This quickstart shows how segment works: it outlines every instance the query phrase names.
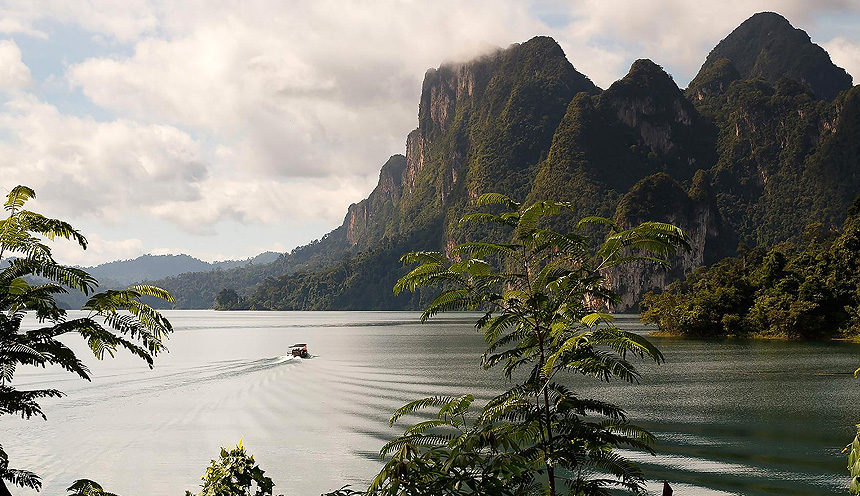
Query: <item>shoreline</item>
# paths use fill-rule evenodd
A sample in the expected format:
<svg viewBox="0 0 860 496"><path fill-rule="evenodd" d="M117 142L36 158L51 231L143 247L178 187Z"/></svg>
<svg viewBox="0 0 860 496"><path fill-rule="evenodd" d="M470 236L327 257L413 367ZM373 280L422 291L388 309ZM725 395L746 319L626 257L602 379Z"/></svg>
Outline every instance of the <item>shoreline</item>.
<svg viewBox="0 0 860 496"><path fill-rule="evenodd" d="M797 342L845 342L849 343L860 344L860 336L848 337L838 337L814 339L793 338L782 336L764 335L760 334L740 335L731 334L727 335L703 336L692 336L664 331L657 330L646 333L648 337L661 338L673 338L714 341L715 340L753 340L774 341Z"/></svg>

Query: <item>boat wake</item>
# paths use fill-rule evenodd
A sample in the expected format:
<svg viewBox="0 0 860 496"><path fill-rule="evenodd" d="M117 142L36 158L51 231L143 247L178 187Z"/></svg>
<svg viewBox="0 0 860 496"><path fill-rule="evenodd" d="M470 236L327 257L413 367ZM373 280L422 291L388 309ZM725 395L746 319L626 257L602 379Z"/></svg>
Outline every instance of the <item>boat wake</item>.
<svg viewBox="0 0 860 496"><path fill-rule="evenodd" d="M289 353L275 358L275 364L287 363L291 363L295 362L300 363L300 362L318 357L318 355L311 355L305 358L300 357L298 356L294 356Z"/></svg>
<svg viewBox="0 0 860 496"><path fill-rule="evenodd" d="M286 354L275 358L275 363L279 364L283 363L292 362L301 362L303 358L296 356L292 356L292 355L288 353Z"/></svg>

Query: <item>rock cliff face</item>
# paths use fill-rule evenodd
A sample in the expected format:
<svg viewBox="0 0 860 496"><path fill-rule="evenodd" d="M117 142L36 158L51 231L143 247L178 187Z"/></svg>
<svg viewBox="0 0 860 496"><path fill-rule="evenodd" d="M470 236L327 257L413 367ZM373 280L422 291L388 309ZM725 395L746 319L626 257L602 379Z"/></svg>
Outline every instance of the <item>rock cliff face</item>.
<svg viewBox="0 0 860 496"><path fill-rule="evenodd" d="M343 224L345 228L346 237L351 247L355 247L362 240L378 239L385 235L386 229L391 228L392 217L398 206L403 195L404 176L407 169L406 157L402 155L393 155L383 166L380 172L379 181L376 187L367 198L356 204L350 205Z"/></svg>
<svg viewBox="0 0 860 496"><path fill-rule="evenodd" d="M583 75L575 71L556 42L547 37L537 37L527 42L489 53L469 62L444 65L426 72L419 106L418 127L407 135L405 158L392 158L383 168L378 186L368 198L350 207L343 226L350 245L359 250L371 249L383 238L404 238L423 230L444 231L449 211L459 212L477 192L491 189L506 190L498 178L527 171L539 162L570 99L578 92L596 94L599 90ZM523 187L530 181L526 175L512 180L506 191ZM445 233L433 243L440 247L452 239Z"/></svg>
<svg viewBox="0 0 860 496"><path fill-rule="evenodd" d="M652 171L667 171L679 180L689 180L698 168L710 167L716 159L714 151L716 131L712 124L702 117L669 75L658 65L648 59L640 59L633 63L628 74L601 94L599 106L610 120L615 120L635 132L637 141L634 145L656 156L650 157Z"/></svg>
<svg viewBox="0 0 860 496"><path fill-rule="evenodd" d="M613 310L625 312L638 310L637 306L643 295L649 291L665 288L669 283L686 275L706 263L713 261L731 234L725 232L721 216L715 204L708 175L704 170L698 170L689 193L667 174L659 173L645 178L638 182L619 202L614 219L622 228L629 228L646 221L667 222L682 228L689 238L690 250L678 250L669 267L646 262L639 262L614 269L608 274L610 284L619 294L621 301Z"/></svg>

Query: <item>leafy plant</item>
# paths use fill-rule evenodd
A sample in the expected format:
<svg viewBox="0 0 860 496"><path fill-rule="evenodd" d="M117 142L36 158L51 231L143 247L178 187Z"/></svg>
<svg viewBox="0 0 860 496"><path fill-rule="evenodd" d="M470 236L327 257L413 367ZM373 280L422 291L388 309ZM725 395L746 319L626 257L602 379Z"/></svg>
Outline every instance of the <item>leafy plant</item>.
<svg viewBox="0 0 860 496"><path fill-rule="evenodd" d="M366 494L365 492L353 490L350 485L345 485L338 489L331 492L325 493L321 496L357 496Z"/></svg>
<svg viewBox="0 0 860 496"><path fill-rule="evenodd" d="M90 379L88 368L60 338L75 333L85 340L96 358L103 359L106 354L113 357L119 349L124 349L144 360L152 367L153 357L163 350L163 341L172 331L172 326L165 317L141 301L143 295L173 301L169 293L154 286L138 285L122 290L111 290L91 295L98 282L83 270L56 263L46 242L60 237L71 240L86 248L86 238L69 224L25 209L26 202L35 197L35 191L24 186L15 186L8 195L4 207L8 214L8 218L0 220L0 344L0 415L19 415L26 420L35 416L45 418L40 399L61 397L64 393L54 388L22 390L14 385L15 372L22 366L45 367L53 364L86 380ZM5 488L3 482L39 490L42 482L31 472L8 469L8 456L0 448L0 490ZM70 289L79 290L89 297L83 308L87 313L85 317L68 319L66 311L58 306L54 296L65 293ZM21 328L27 314L35 316L37 327L28 331ZM4 254L15 256L4 259Z"/></svg>
<svg viewBox="0 0 860 496"><path fill-rule="evenodd" d="M22 487L37 490L41 490L41 480L37 475L29 471L9 468L9 463L8 456L4 451L2 446L0 446L0 494L3 494L3 489L5 489L5 485L3 481L8 482L14 486Z"/></svg>
<svg viewBox="0 0 860 496"><path fill-rule="evenodd" d="M542 227L548 218L573 208L569 203L547 201L523 205L495 192L479 196L477 206L492 206L500 213L478 212L464 216L462 222L483 221L499 225L510 236L502 242L484 241L463 243L454 247L449 256L440 252L413 252L402 256L403 263L420 264L396 283L395 293L440 284L444 290L423 310L422 321L444 311L478 309L486 311L475 326L483 332L488 346L483 359L484 367L501 366L507 378L525 377L507 391L491 400L476 416L469 411L474 397L428 398L411 402L396 412L390 422L428 407L439 408L435 419L415 424L383 448L382 455L391 457L368 491L374 494L543 494L557 495L560 480L575 494L607 494L613 486L641 493L643 476L636 466L612 450L622 445L648 450L654 437L627 422L623 409L599 401L580 398L555 379L564 371L605 380L638 381L639 375L628 356L647 357L661 363L662 354L642 336L616 328L604 308L619 299L606 286L606 272L622 264L645 260L663 264L677 247L687 246L686 236L676 227L649 221L626 231L605 217L586 217L576 225L579 232L562 233ZM588 237L579 233L594 224L608 226L611 232L596 250L591 250Z"/></svg>
<svg viewBox="0 0 860 496"><path fill-rule="evenodd" d="M852 443L847 446L843 451L843 453L849 453L848 462L848 470L851 478L849 484L849 490L853 496L860 494L860 425L857 425L858 433Z"/></svg>
<svg viewBox="0 0 860 496"><path fill-rule="evenodd" d="M72 485L67 488L68 494L67 496L118 496L114 493L105 491L99 483L88 479L80 479L75 481Z"/></svg>
<svg viewBox="0 0 860 496"><path fill-rule="evenodd" d="M212 460L203 477L202 491L197 496L271 496L274 485L272 479L264 475L264 471L256 464L253 455L248 455L240 439L237 446L229 450L222 447L219 460ZM186 491L186 496L192 496L192 492Z"/></svg>
<svg viewBox="0 0 860 496"><path fill-rule="evenodd" d="M852 495L860 495L860 424L857 425L858 433L852 443L846 447L842 452L849 452L848 463L848 468L851 479L849 485L849 489ZM860 378L860 367L854 373L855 378Z"/></svg>

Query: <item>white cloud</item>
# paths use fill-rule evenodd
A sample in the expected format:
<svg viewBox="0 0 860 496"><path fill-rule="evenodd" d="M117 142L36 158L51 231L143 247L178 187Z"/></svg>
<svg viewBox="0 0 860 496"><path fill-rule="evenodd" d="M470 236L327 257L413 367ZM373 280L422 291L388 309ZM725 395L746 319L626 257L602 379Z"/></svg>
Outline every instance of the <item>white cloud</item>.
<svg viewBox="0 0 860 496"><path fill-rule="evenodd" d="M96 265L108 260L120 260L134 258L144 253L144 244L142 240L137 238L114 240L104 239L97 233L87 234L88 242L88 248L85 250L75 243L62 239L58 239L51 245L54 258L59 262L66 265L91 266Z"/></svg>
<svg viewBox="0 0 860 496"><path fill-rule="evenodd" d="M0 40L0 91L17 90L28 86L31 82L31 76L29 68L22 61L22 55L20 49L14 41L10 40Z"/></svg>
<svg viewBox="0 0 860 496"><path fill-rule="evenodd" d="M38 38L47 39L47 34L39 30L35 29L30 25L22 23L21 20L9 17L4 17L0 14L0 33L9 34L24 34Z"/></svg>
<svg viewBox="0 0 860 496"><path fill-rule="evenodd" d="M56 107L39 101L30 95L19 95L6 103L0 113L0 131L8 139L0 142L0 176L3 188L8 189L17 184L26 184L35 188L42 204L70 216L89 215L117 221L133 222L133 215L152 210L155 206L167 200L189 201L200 197L200 183L207 178L207 167L202 161L199 145L186 133L168 125L144 125L123 119L105 122L63 114Z"/></svg>
<svg viewBox="0 0 860 496"><path fill-rule="evenodd" d="M76 24L91 32L106 35L123 42L133 40L142 36L157 33L159 25L159 18L164 9L169 9L172 2L166 2L146 0L124 0L120 2L113 0L78 0L73 2L61 0L29 0L23 1L4 2L0 7L0 32L11 33L20 33L38 37L47 37L45 31L36 27L42 21L49 20L71 24Z"/></svg>
<svg viewBox="0 0 860 496"><path fill-rule="evenodd" d="M69 68L68 79L96 104L145 121L166 122L206 132L234 153L236 164L254 174L295 177L318 177L343 174L373 174L391 153L403 151L406 133L417 124L417 104L423 72L443 59L477 53L474 48L523 40L542 30L542 24L529 18L525 8L515 3L474 2L466 4L450 1L432 3L392 1L382 2L375 9L329 1L277 3L250 2L237 9L225 4L186 4L163 21L170 37L140 39L134 46L133 56L92 58Z"/></svg>
<svg viewBox="0 0 860 496"><path fill-rule="evenodd" d="M839 37L821 44L829 53L833 62L837 65L843 68L854 77L854 84L860 83L860 51L860 40L849 40L843 37Z"/></svg>
<svg viewBox="0 0 860 496"><path fill-rule="evenodd" d="M151 210L156 215L170 221L190 232L201 234L214 234L213 225L222 220L235 220L241 223L252 222L267 224L293 224L305 222L309 219L323 219L333 225L343 219L349 204L364 196L372 186L366 177L335 176L330 178L300 178L276 181L269 181L252 178L230 177L207 180L201 188L201 197L186 201L178 200L162 202Z"/></svg>
<svg viewBox="0 0 860 496"><path fill-rule="evenodd" d="M631 61L638 58L649 58L675 72L674 77L679 86L684 87L697 72L710 50L742 22L757 12L774 11L783 15L796 27L809 31L816 27L819 18L829 13L839 13L844 16L860 14L860 3L849 0L819 0L813 5L807 0L724 0L716 2L693 2L682 0L629 1L625 0L581 0L568 5L571 22L560 30L559 38L573 64L604 88L625 73Z"/></svg>

